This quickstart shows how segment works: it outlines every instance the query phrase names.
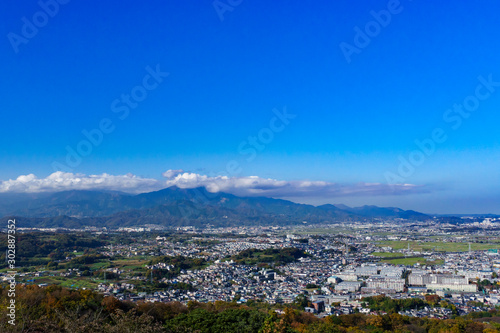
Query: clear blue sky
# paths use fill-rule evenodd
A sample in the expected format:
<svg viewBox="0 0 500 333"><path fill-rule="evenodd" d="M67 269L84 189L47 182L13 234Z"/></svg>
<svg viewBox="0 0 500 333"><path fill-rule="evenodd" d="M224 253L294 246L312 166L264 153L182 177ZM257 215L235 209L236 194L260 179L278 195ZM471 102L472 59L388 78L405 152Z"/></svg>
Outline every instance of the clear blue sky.
<svg viewBox="0 0 500 333"><path fill-rule="evenodd" d="M123 175L128 173L147 178L162 179L161 173L172 168L210 176L227 174L227 161L236 161L241 170L229 177L255 176L290 181L322 181L350 186L360 183L407 183L423 189L405 195L391 194L333 196L319 193L291 200L314 203L376 204L437 213L500 213L500 133L500 61L498 1L443 3L419 0L381 1L322 1L312 5L296 0L285 2L222 0L218 2L206 1L76 1L47 7L53 16L43 13L39 2L6 0L0 4L1 39L0 46L0 181L32 173L42 179L54 172L53 161L66 165L67 147L74 149L86 138L81 131L96 129L103 119L110 119L112 127L82 160L66 171L88 175L101 174ZM432 139L432 131L440 127L446 138L410 173L399 172L400 157L408 160L417 147L415 140ZM248 136L266 135L275 115L273 108L282 111L285 106L289 114L297 115L265 142L252 160ZM124 116L125 103L119 99L130 92L147 92L147 96ZM157 82L152 78L146 80L152 90L141 89L148 68L170 73ZM448 110L466 101L473 110L466 117ZM392 11L382 24L376 22L371 12ZM372 36L357 37L356 27ZM346 57L345 44L356 51ZM35 20L37 31L29 30Z"/></svg>

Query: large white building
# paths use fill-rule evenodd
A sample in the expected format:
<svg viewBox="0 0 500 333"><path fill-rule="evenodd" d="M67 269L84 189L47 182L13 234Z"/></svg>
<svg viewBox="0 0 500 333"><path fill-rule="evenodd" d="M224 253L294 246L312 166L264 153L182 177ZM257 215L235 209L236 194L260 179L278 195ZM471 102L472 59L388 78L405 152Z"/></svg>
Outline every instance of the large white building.
<svg viewBox="0 0 500 333"><path fill-rule="evenodd" d="M356 267L355 271L355 275L356 274L360 276L366 276L377 275L380 268L376 266L359 266L361 267Z"/></svg>
<svg viewBox="0 0 500 333"><path fill-rule="evenodd" d="M469 284L469 279L467 276L447 274L430 274L419 272L417 273L412 273L408 279L409 285L414 286L424 286L428 289L433 290L459 291L466 292L473 292L477 291L477 285L473 284Z"/></svg>
<svg viewBox="0 0 500 333"><path fill-rule="evenodd" d="M334 276L337 277L343 281L357 281L358 279L358 275L353 272L350 272L346 271L344 272L335 274Z"/></svg>
<svg viewBox="0 0 500 333"><path fill-rule="evenodd" d="M405 284L405 280L400 278L392 277L373 277L373 276L366 280L367 288L374 289L392 289L396 291L396 292L400 292L404 291Z"/></svg>
<svg viewBox="0 0 500 333"><path fill-rule="evenodd" d="M437 284L427 284L426 287L431 290L456 291L461 292L477 292L477 285L473 284L439 284L435 283Z"/></svg>
<svg viewBox="0 0 500 333"><path fill-rule="evenodd" d="M356 292L360 290L362 283L363 282L345 281L336 285L335 288L336 291L341 291Z"/></svg>
<svg viewBox="0 0 500 333"><path fill-rule="evenodd" d="M409 285L414 286L425 286L426 284L431 283L432 279L431 274L423 273L413 273L409 275L408 279Z"/></svg>

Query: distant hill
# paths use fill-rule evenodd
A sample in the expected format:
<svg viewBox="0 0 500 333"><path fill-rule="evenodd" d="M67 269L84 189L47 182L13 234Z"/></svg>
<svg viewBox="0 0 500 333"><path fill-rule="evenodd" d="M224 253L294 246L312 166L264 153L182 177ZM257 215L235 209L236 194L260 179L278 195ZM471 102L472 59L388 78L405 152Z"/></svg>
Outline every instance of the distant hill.
<svg viewBox="0 0 500 333"><path fill-rule="evenodd" d="M360 207L356 207L352 208L342 205L344 206L343 210L347 211L360 216L371 217L392 218L417 219L426 219L429 217L428 215L411 210L403 210L399 208L393 207L380 207L371 205L367 205Z"/></svg>
<svg viewBox="0 0 500 333"><path fill-rule="evenodd" d="M88 225L116 227L155 224L167 226L198 225L208 224L225 226L252 225L278 225L304 223L326 223L347 220L369 220L375 218L399 218L415 220L427 220L429 216L418 212L390 207L386 208L374 206L350 207L343 205L329 205L316 206L295 203L290 201L263 197L240 197L222 192L210 193L204 188L182 189L175 186L158 191L134 195L117 192L91 191L66 191L54 193L30 194L8 194L4 193L0 195L0 217L17 216L24 226L57 227L74 227Z"/></svg>

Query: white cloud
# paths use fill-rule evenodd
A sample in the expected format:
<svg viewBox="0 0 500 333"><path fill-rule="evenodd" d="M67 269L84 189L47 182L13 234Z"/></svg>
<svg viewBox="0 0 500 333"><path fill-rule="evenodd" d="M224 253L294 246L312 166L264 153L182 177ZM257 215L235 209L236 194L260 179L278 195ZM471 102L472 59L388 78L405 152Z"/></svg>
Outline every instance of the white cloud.
<svg viewBox="0 0 500 333"><path fill-rule="evenodd" d="M180 170L169 170L162 175L167 176L166 187L177 186L180 188L187 188L204 187L210 192L226 192L241 196L251 196L286 197L290 198L295 197L332 197L347 196L388 195L419 193L425 191L424 187L411 184L390 185L379 183L368 183L346 184L333 183L322 181L286 181L267 178L261 178L256 176L242 177L235 177L219 176L211 177L194 173L182 172L177 172Z"/></svg>
<svg viewBox="0 0 500 333"><path fill-rule="evenodd" d="M180 169L176 170L168 170L161 174L166 178L173 178L177 176L179 174L184 173L184 170Z"/></svg>
<svg viewBox="0 0 500 333"><path fill-rule="evenodd" d="M183 188L205 187L209 192L225 192L241 196L262 196L280 198L319 197L323 198L353 196L377 196L401 194L409 194L427 192L426 187L409 184L394 185L375 183L340 184L322 181L311 181L307 180L295 181L288 181L252 176L244 177L210 176L186 172L182 170L168 170L162 174L167 180L160 180L149 178L143 178L132 174L120 175L112 175L105 173L98 175L89 175L74 173L55 172L45 178L37 178L34 174L22 175L16 178L0 182L0 192L24 192L28 193L43 192L53 192L69 190L112 190L130 193L141 193L153 191L172 186Z"/></svg>
<svg viewBox="0 0 500 333"><path fill-rule="evenodd" d="M0 192L24 192L28 193L41 192L53 192L69 190L113 190L134 193L146 192L161 189L162 185L158 180L154 179L143 178L130 174L117 176L104 173L100 175L89 175L69 173L58 171L45 178L38 178L33 174L19 176L17 179L12 179L5 181L0 181Z"/></svg>

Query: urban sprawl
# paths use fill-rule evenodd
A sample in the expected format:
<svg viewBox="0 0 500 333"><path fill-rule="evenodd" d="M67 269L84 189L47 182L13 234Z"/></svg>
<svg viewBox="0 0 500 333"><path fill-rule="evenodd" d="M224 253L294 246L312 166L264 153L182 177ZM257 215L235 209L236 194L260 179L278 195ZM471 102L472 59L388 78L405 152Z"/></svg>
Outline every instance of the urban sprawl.
<svg viewBox="0 0 500 333"><path fill-rule="evenodd" d="M306 311L322 316L356 313L382 313L370 309L365 299L381 295L395 299L439 299L442 305L401 310L400 314L417 317L448 318L495 307L500 301L498 290L500 262L498 237L500 220L486 218L481 221L463 218L462 224L383 220L341 223L329 225L305 225L290 227L265 227L197 228L188 226L167 230L155 225L115 230L95 227L82 230L18 230L23 233L77 232L100 237L123 234L133 240L121 244L116 242L96 248L94 252L65 254L64 258L54 259L51 264L18 271L16 278L17 283L38 285L44 287L56 282L72 279L72 288L90 288L122 300L154 302L178 301L186 304L191 301L205 302L230 301L241 303L260 301L272 304L284 304L296 302L298 296L307 299ZM172 258L181 258L199 263L195 268L178 268ZM295 249L301 254L291 259L280 250ZM1 274L4 282L8 282L9 275L3 270ZM82 265L65 265L80 260ZM81 258L95 258L87 262Z"/></svg>

